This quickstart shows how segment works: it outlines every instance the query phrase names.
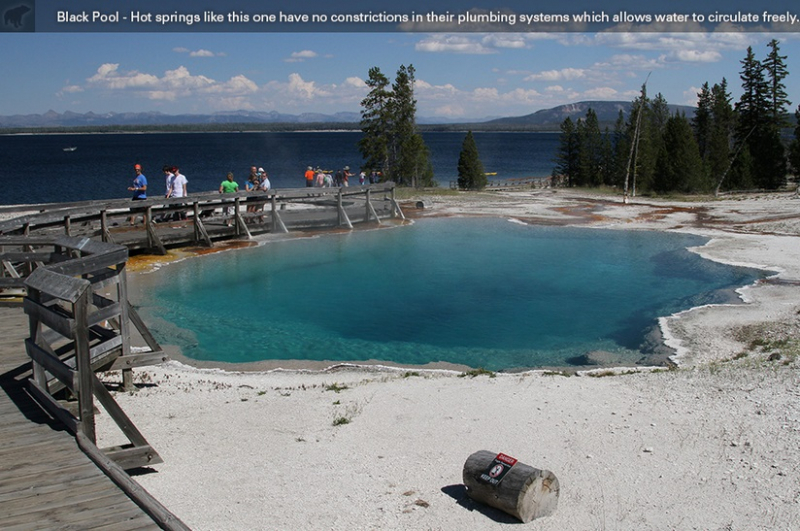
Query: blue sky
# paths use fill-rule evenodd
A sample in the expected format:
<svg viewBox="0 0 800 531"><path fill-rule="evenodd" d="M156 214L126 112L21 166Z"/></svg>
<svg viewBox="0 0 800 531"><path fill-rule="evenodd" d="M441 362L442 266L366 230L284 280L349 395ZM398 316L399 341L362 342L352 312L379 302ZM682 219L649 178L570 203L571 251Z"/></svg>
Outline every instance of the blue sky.
<svg viewBox="0 0 800 531"><path fill-rule="evenodd" d="M649 94L663 93L669 103L693 105L702 82L716 83L726 76L735 99L739 94L739 71L748 46L752 46L758 58L765 58L769 39L778 38L791 75L785 80L793 107L800 103L800 40L797 33L708 32L634 32L546 33L484 32L456 33L440 32L351 33L27 33L0 33L6 74L0 88L0 115L58 112L112 112L157 111L169 114L245 110L293 113L359 111L369 67L376 66L392 78L400 64L413 64L417 74L416 94L419 116L462 120L528 114L544 108L585 100L632 100L649 73Z"/></svg>

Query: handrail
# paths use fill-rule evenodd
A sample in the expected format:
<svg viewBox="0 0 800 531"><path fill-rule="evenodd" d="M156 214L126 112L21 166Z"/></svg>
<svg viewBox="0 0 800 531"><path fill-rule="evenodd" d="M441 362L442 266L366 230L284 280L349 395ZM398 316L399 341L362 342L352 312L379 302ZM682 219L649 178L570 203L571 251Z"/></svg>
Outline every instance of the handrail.
<svg viewBox="0 0 800 531"><path fill-rule="evenodd" d="M0 207L0 213L20 213L25 214L0 223L0 233L6 233L24 228L26 224L46 225L63 223L65 217L80 219L84 217L91 218L98 216L101 211L122 211L141 210L149 207L157 209L182 208L190 209L190 205L197 203L201 210L212 206L216 208L232 205L237 198L261 200L265 203L270 202L273 197L280 203L296 203L325 197L336 198L340 192L345 197L364 195L368 189L373 193L390 192L395 188L394 183L389 182L381 184L340 188L319 188L275 189L265 192L242 191L233 193L203 192L180 198L152 198L136 201L128 199L94 200L75 203L56 203L29 205L15 205L7 207Z"/></svg>

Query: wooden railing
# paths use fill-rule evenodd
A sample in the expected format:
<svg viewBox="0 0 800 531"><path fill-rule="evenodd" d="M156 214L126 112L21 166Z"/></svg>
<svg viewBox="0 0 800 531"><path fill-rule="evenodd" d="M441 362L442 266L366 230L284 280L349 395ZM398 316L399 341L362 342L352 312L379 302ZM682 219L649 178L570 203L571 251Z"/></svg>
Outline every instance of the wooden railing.
<svg viewBox="0 0 800 531"><path fill-rule="evenodd" d="M101 371L122 370L123 388L133 389L132 368L166 361L160 347L127 299L126 264L128 253L125 247L84 238L61 236L50 238L0 237L0 255L5 269L14 272L12 276L1 279L0 286L9 287L22 286L28 291L22 307L29 318L30 334L24 345L32 362L32 374L28 382L31 394L72 432L96 445L94 400L98 401L128 439L129 444L104 449L103 453L125 470L158 463L162 460L118 405L95 373ZM150 349L136 353L131 351L131 329L136 329Z"/></svg>
<svg viewBox="0 0 800 531"><path fill-rule="evenodd" d="M354 215L364 223L380 223L380 216L374 205L376 195L381 195L388 207L382 210L392 217L404 217L395 197L395 183L384 183L376 185L342 188L307 188L221 194L214 192L199 193L183 198L158 198L136 201L130 199L0 207L0 214L19 214L12 219L0 223L0 234L29 235L50 234L81 235L99 239L105 242L124 244L130 248L145 248L153 252L164 254L168 245L185 245L193 243L212 246L214 240L235 237L251 238L254 233L270 232L275 233L286 232L293 227L323 226L331 224L352 228ZM293 204L318 207L315 211L287 213ZM335 209L335 216L331 218L319 217L318 211ZM161 228L168 225L177 228L188 228L183 232L166 232ZM132 242L130 232L138 228L138 241ZM364 202L364 209L359 211L356 204ZM131 227L131 218L137 223Z"/></svg>

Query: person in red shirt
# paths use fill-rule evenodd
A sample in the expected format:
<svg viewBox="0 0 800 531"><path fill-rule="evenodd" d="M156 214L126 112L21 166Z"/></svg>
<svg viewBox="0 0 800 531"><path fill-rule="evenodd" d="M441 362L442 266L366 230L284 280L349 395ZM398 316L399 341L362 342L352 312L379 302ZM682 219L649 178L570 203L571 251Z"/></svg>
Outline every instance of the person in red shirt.
<svg viewBox="0 0 800 531"><path fill-rule="evenodd" d="M311 166L308 166L306 171L305 173L306 187L313 187L314 184L315 174Z"/></svg>

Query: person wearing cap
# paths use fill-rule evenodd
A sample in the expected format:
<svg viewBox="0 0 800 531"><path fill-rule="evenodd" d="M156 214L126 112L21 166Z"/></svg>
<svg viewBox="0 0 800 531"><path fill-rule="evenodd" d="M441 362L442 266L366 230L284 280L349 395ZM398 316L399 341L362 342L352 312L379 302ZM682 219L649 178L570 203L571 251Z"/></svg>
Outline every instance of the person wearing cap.
<svg viewBox="0 0 800 531"><path fill-rule="evenodd" d="M306 171L305 173L306 187L313 187L314 183L315 175L315 173L311 166L308 166Z"/></svg>
<svg viewBox="0 0 800 531"><path fill-rule="evenodd" d="M137 163L134 166L134 170L136 174L132 186L128 187L128 190L133 192L132 200L143 200L147 199L147 180L144 174L143 175L141 165ZM130 218L130 224L134 226L137 215L132 215Z"/></svg>
<svg viewBox="0 0 800 531"><path fill-rule="evenodd" d="M142 172L142 168L140 164L135 164L134 169L136 176L134 179L132 186L128 187L128 190L134 192L132 199L135 200L142 200L147 198L147 180L145 176Z"/></svg>

